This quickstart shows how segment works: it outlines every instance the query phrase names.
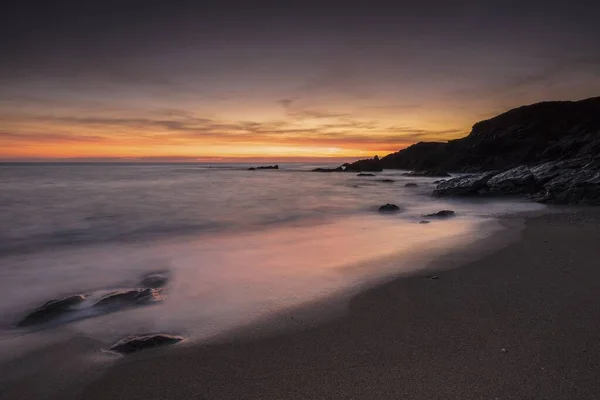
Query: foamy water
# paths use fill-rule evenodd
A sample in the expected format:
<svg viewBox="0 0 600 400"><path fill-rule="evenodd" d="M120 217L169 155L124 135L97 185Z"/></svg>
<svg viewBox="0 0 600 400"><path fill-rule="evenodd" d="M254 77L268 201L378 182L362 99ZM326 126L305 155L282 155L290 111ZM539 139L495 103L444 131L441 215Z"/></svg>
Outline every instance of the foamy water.
<svg viewBox="0 0 600 400"><path fill-rule="evenodd" d="M284 165L280 171L247 171L245 166L168 165L0 166L0 289L4 295L1 310L0 356L13 357L43 342L61 328L61 335L83 335L108 344L128 334L160 331L183 334L192 340L200 340L282 310L382 279L422 268L431 260L450 249L482 238L501 228L493 217L502 213L538 209L540 205L518 201L467 201L434 199L429 196L435 179L401 177L402 171L387 171L374 177L361 177L348 173L309 173L310 165ZM34 331L10 327L28 311L56 297L111 288L135 287L146 272L168 269L172 277L163 303L97 315L82 314L60 326ZM450 208L458 213L456 218L419 225L423 214ZM402 206L402 212L383 216L376 212L379 205L390 202ZM404 187L408 181L419 184L417 188ZM380 182L383 178L394 179L394 183Z"/></svg>

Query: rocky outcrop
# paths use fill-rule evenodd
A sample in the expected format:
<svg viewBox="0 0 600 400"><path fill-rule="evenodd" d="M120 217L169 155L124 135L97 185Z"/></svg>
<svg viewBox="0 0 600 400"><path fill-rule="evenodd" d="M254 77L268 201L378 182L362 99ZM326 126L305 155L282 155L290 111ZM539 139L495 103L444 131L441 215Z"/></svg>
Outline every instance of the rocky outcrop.
<svg viewBox="0 0 600 400"><path fill-rule="evenodd" d="M487 191L486 186L487 183L497 172L489 172L487 173L463 176L455 178L439 183L435 190L433 191L432 195L440 197L447 196L465 196L481 194Z"/></svg>
<svg viewBox="0 0 600 400"><path fill-rule="evenodd" d="M386 203L388 204L383 205L379 207L378 211L382 213L390 213L399 212L401 208L394 204Z"/></svg>
<svg viewBox="0 0 600 400"><path fill-rule="evenodd" d="M579 204L600 205L600 158L598 159L578 159L545 163L531 167L522 166L502 172L494 172L458 177L438 184L432 195L437 196L492 195L527 195L531 198L541 202L559 204Z"/></svg>
<svg viewBox="0 0 600 400"><path fill-rule="evenodd" d="M118 342L109 349L111 351L122 354L129 354L138 351L177 343L183 340L183 337L179 336L164 334L151 334L147 335L136 335L127 337Z"/></svg>
<svg viewBox="0 0 600 400"><path fill-rule="evenodd" d="M487 181L486 186L491 194L510 194L533 193L536 188L536 181L534 176L529 167L521 166L496 175L495 175Z"/></svg>
<svg viewBox="0 0 600 400"><path fill-rule="evenodd" d="M311 171L315 172L344 172L345 170L341 165L340 167L334 168L316 168Z"/></svg>
<svg viewBox="0 0 600 400"><path fill-rule="evenodd" d="M476 123L467 137L446 142L421 142L382 158L378 161L383 169L434 170L461 172L475 172L512 169L522 165L533 166L548 162L593 157L600 153L600 96L575 102L567 101L543 102L514 109L487 120Z"/></svg>
<svg viewBox="0 0 600 400"><path fill-rule="evenodd" d="M360 160L350 164L345 164L346 168L344 169L347 171L361 172L365 171L370 172L379 172L383 170L382 164L378 156L376 156L372 159L366 159Z"/></svg>
<svg viewBox="0 0 600 400"><path fill-rule="evenodd" d="M84 301L87 296L79 294L49 301L31 312L20 321L17 324L18 327L25 327L49 322L57 318L73 311L75 307Z"/></svg>

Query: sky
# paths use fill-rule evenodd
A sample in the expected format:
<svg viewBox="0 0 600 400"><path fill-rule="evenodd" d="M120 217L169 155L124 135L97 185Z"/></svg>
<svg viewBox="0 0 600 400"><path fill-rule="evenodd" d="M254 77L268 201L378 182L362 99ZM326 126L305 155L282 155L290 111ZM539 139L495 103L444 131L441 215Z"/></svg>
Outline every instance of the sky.
<svg viewBox="0 0 600 400"><path fill-rule="evenodd" d="M576 100L600 95L600 1L439 1L353 2L269 1L124 1L34 1L22 0L0 6L0 160L95 159L140 160L204 160L364 158L393 152L419 141L443 141L465 136L475 122L521 105L548 100Z"/></svg>

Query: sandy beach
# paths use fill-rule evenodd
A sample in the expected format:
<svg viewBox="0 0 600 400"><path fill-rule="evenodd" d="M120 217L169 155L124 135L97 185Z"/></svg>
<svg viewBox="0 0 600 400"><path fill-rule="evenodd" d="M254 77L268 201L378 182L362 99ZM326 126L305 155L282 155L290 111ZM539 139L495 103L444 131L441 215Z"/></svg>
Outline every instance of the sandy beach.
<svg viewBox="0 0 600 400"><path fill-rule="evenodd" d="M401 278L365 291L352 298L345 315L317 325L309 324L294 332L248 339L241 337L216 344L176 347L159 351L149 351L124 358L99 376L87 376L91 382L75 388L53 388L57 398L90 399L479 399L596 399L600 393L600 271L598 257L600 238L599 209L575 208L554 210L558 212L526 219L522 237L506 247L459 268L447 269L460 255L449 256L432 264L438 279L429 279L426 273ZM16 380L3 390L2 399L44 398L31 380ZM294 323L301 325L311 317L299 312ZM286 318L294 319L293 311Z"/></svg>

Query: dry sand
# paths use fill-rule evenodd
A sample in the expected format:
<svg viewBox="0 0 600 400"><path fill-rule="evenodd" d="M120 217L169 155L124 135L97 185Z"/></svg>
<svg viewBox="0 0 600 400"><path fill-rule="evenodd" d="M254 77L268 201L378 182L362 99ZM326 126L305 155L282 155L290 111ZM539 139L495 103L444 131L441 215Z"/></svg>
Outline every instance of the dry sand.
<svg viewBox="0 0 600 400"><path fill-rule="evenodd" d="M435 280L420 276L398 279L361 293L351 300L347 315L300 331L272 337L240 339L227 343L178 348L126 358L107 370L105 374L71 395L78 399L366 399L600 399L600 210L580 209L528 219L522 239L477 261L453 270L440 269ZM13 398L19 397L19 387L11 388Z"/></svg>

